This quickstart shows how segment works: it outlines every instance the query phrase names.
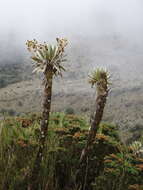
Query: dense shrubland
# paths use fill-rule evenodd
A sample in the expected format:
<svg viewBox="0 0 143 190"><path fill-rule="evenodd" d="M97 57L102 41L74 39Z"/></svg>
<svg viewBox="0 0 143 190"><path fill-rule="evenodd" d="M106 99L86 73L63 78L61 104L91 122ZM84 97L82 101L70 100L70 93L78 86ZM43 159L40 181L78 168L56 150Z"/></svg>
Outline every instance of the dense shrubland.
<svg viewBox="0 0 143 190"><path fill-rule="evenodd" d="M37 190L59 190L68 189L76 190L78 181L76 181L75 177L81 152L85 145L88 134L89 125L87 120L81 116L73 115L67 115L63 113L53 113L50 118L48 137L46 140L46 146L44 154L45 156L42 163L38 180L39 187L37 187ZM102 190L106 190L110 189L117 190L132 189L141 190L143 185L142 175L143 177L143 159L139 156L133 153L133 151L129 145L129 147L122 144L118 136L118 127L106 123L102 123L99 130L90 152L90 158L86 166L86 170L81 174L85 177L85 189ZM38 139L40 134L39 123L41 116L33 115L32 116L12 118L8 118L1 122L0 141L0 189L23 190L27 189L27 184L31 170L33 166L38 146Z"/></svg>

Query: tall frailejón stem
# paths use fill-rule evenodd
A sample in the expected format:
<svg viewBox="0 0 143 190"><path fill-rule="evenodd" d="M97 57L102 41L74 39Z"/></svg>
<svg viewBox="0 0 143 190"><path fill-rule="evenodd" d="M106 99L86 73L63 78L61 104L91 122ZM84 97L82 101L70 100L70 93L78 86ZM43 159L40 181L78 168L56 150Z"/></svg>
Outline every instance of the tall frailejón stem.
<svg viewBox="0 0 143 190"><path fill-rule="evenodd" d="M45 139L47 135L49 122L49 116L51 108L51 104L52 92L52 86L53 76L53 72L50 73L49 71L48 75L45 76L45 80L44 83L45 87L44 88L43 98L42 111L43 109L42 113L41 128L41 136L40 141L42 142L40 142L42 147L44 147Z"/></svg>
<svg viewBox="0 0 143 190"><path fill-rule="evenodd" d="M62 76L62 71L65 70L61 63L65 61L65 59L63 59L64 55L64 50L67 44L67 40L65 39L61 39L57 38L57 45L53 46L46 43L42 44L39 44L36 40L30 41L27 42L28 50L32 53L32 57L31 57L36 63L35 67L34 72L36 71L37 72L42 71L44 75L44 85L43 102L42 111L41 128L41 132L39 142L39 147L31 174L28 187L28 190L37 190L38 188L38 179L40 172L41 165L44 154L45 144L47 136L49 123L49 118L51 106L52 88L53 77L58 75Z"/></svg>
<svg viewBox="0 0 143 190"><path fill-rule="evenodd" d="M52 83L53 73L51 72L47 72L49 73L45 76L44 85L43 100L42 107L43 107L41 123L41 132L39 142L39 148L34 164L30 179L30 183L28 187L28 190L36 190L38 185L38 180L40 167L42 160L42 159L44 155L45 143L47 136L49 121L50 112L51 106L52 88Z"/></svg>
<svg viewBox="0 0 143 190"><path fill-rule="evenodd" d="M92 86L96 85L96 93L95 106L95 110L91 117L91 125L88 136L87 142L85 147L82 152L80 159L81 162L88 153L88 150L92 144L95 139L97 132L99 128L100 123L102 119L105 105L106 104L106 100L108 95L108 87L109 81L108 83L109 76L108 78L108 73L102 69L96 69L98 70L94 71L90 77L89 83L93 84L92 85Z"/></svg>
<svg viewBox="0 0 143 190"><path fill-rule="evenodd" d="M109 81L108 83L109 77L107 71L106 71L102 69L98 69L92 73L90 77L89 82L93 87L95 84L96 88L96 93L95 106L95 110L91 118L91 125L88 136L87 142L81 154L80 161L79 169L77 175L77 180L79 176L82 176L83 170L83 165L86 165L88 158L90 152L89 151L96 137L103 115L104 109L106 102L109 90L108 87ZM84 179L81 179L80 188L84 189L86 187L85 183L86 183Z"/></svg>

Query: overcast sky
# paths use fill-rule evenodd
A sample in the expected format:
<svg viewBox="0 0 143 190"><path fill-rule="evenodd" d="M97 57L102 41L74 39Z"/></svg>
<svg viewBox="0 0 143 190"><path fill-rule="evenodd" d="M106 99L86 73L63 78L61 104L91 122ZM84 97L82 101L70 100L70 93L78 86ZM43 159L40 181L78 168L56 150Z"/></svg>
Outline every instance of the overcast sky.
<svg viewBox="0 0 143 190"><path fill-rule="evenodd" d="M34 38L43 39L54 38L57 36L77 36L81 35L85 36L102 35L109 35L113 33L117 33L126 36L130 36L134 38L142 38L143 26L143 4L142 0L5 0L1 0L0 5L0 29L1 39L8 35L13 36L16 34L17 38L24 40Z"/></svg>

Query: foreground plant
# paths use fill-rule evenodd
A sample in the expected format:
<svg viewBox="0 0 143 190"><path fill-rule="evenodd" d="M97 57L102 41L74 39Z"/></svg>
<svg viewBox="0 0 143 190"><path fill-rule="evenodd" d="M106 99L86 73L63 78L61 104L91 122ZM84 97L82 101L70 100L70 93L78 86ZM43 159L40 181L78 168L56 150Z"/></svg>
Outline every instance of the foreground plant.
<svg viewBox="0 0 143 190"><path fill-rule="evenodd" d="M135 155L140 156L142 157L143 153L143 146L141 141L135 141L129 146L131 150L132 150Z"/></svg>
<svg viewBox="0 0 143 190"><path fill-rule="evenodd" d="M83 150L80 159L80 167L82 168L83 163L88 163L88 159L89 151L92 145L94 140L95 140L96 135L99 128L99 125L102 119L103 115L103 113L107 98L109 89L108 87L109 85L109 75L107 71L103 69L98 69L94 71L93 71L89 77L89 82L93 88L95 85L96 89L96 97L95 104L96 102L95 109L95 110L91 118L91 128L90 126L87 142L84 149ZM83 188L84 190L85 188L85 183ZM81 171L80 170L79 168L79 174ZM83 184L82 185L83 187Z"/></svg>
<svg viewBox="0 0 143 190"><path fill-rule="evenodd" d="M106 100L108 95L109 87L108 89L109 81L109 75L107 71L103 69L96 69L89 77L89 83L90 83L92 87L96 86L96 94L97 92L95 103L96 101L95 110L91 118L91 126L89 132L88 138L86 146L83 150L81 156L80 161L82 161L87 154L90 147L96 136L97 132L99 128L99 125L102 119L103 115L104 108L106 103Z"/></svg>
<svg viewBox="0 0 143 190"><path fill-rule="evenodd" d="M55 45L51 45L44 42L43 44L39 44L36 40L29 41L28 40L26 44L28 48L28 49L32 54L32 59L36 64L35 63L35 68L33 72L42 72L44 75L44 81L43 79L44 84L43 105L42 117L41 124L41 132L39 144L39 148L32 173L31 178L32 183L30 184L29 189L37 189L37 179L39 174L40 166L43 156L45 144L45 141L47 136L49 121L49 117L51 106L52 89L53 77L58 75L62 76L62 71L66 71L62 65L63 62L67 60L63 59L65 58L64 50L67 45L68 44L66 39L61 39L57 38L57 44Z"/></svg>

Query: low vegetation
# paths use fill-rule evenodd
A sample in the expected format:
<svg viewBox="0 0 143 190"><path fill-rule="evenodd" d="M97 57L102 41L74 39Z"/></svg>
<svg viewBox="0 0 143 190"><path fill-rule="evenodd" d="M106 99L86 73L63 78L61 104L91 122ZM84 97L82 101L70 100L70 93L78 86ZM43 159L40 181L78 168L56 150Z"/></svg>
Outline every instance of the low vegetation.
<svg viewBox="0 0 143 190"><path fill-rule="evenodd" d="M75 177L81 152L85 145L88 134L89 125L85 118L75 115L68 115L64 113L53 113L50 118L48 137L46 140L46 146L44 154L45 155L42 161L42 166L40 170L40 176L38 179L38 185L37 190L77 190L78 180L76 181ZM93 143L93 146L90 152L90 158L87 165L86 172L82 174L85 180L84 185L86 190L109 190L107 189L116 190L142 190L143 184L142 176L143 174L143 159L138 155L134 154L130 146L126 146L121 143L118 134L118 129L116 126L105 123L101 123L96 138ZM38 144L38 140L40 133L40 122L41 116L35 115L30 115L32 116L22 117L8 118L0 122L1 127L0 136L0 189L5 190L5 189L16 190L26 190L30 172L33 166L37 152Z"/></svg>
<svg viewBox="0 0 143 190"><path fill-rule="evenodd" d="M12 84L26 80L27 80L31 79L30 75L27 74L30 74L31 70L31 68L30 67L19 63L8 64L4 63L6 64L0 66L0 88L2 88L6 87L11 84Z"/></svg>

